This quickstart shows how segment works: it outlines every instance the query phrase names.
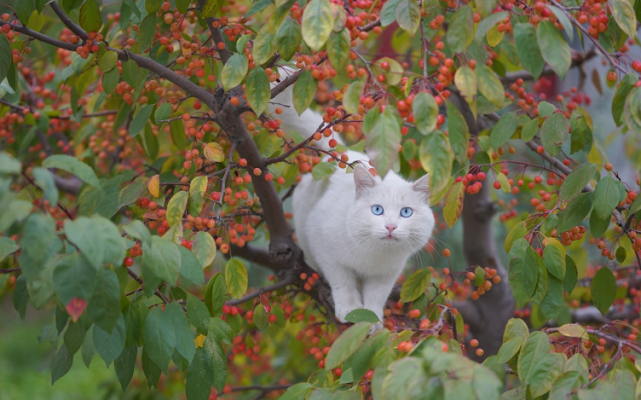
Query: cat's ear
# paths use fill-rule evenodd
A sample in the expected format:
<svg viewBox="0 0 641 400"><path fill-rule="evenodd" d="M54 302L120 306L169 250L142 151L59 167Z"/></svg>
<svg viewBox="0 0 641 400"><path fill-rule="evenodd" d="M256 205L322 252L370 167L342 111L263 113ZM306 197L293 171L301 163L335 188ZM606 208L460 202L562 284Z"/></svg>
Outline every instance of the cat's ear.
<svg viewBox="0 0 641 400"><path fill-rule="evenodd" d="M430 193L429 190L429 176L427 173L413 184L413 189L423 195L428 202L429 200Z"/></svg>
<svg viewBox="0 0 641 400"><path fill-rule="evenodd" d="M376 186L376 180L366 168L358 163L354 169L354 179L356 190L356 199L365 191Z"/></svg>

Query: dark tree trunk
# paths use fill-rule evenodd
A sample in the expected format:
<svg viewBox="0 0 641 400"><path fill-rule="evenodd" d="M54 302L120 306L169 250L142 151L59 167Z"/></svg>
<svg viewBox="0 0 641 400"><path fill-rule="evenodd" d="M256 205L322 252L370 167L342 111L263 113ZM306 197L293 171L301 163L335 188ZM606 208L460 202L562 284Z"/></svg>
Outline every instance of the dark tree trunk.
<svg viewBox="0 0 641 400"><path fill-rule="evenodd" d="M493 287L476 301L471 300L458 305L465 322L469 324L472 336L478 340L485 353L481 359L497 353L501 345L505 326L507 322L513 315L515 308L515 301L509 288L507 271L501 263L498 256L492 225L492 219L496 212L495 206L490 197L490 184L486 181L479 193L465 196L462 220L464 229L463 238L463 248L468 265L492 268L497 269L497 275L501 277L501 282ZM465 117L471 136L476 136L481 129L474 118L466 102L454 94L451 99Z"/></svg>

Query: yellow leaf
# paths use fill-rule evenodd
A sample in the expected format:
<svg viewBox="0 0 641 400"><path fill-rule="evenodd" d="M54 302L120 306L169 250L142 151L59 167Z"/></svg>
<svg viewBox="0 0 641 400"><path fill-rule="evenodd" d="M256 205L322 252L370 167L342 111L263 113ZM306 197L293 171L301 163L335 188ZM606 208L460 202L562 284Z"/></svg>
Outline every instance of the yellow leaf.
<svg viewBox="0 0 641 400"><path fill-rule="evenodd" d="M503 191L507 193L510 193L511 188L509 182L509 181L505 174L501 173L497 174L497 179L500 184Z"/></svg>
<svg viewBox="0 0 641 400"><path fill-rule="evenodd" d="M499 32L497 28L499 26L497 25L496 25L488 31L486 35L487 42L489 46L494 47L495 47L502 41L504 34L504 32Z"/></svg>
<svg viewBox="0 0 641 400"><path fill-rule="evenodd" d="M465 188L463 182L459 182L452 186L446 197L444 206L443 211L444 218L449 227L452 228L460 216L462 212L463 206L463 201L465 193Z"/></svg>
<svg viewBox="0 0 641 400"><path fill-rule="evenodd" d="M214 142L211 142L204 145L203 150L205 157L210 161L216 162L220 162L224 160L224 155L222 147L218 143Z"/></svg>
<svg viewBox="0 0 641 400"><path fill-rule="evenodd" d="M147 187L151 195L157 198L160 196L159 187L159 176L158 174L151 177L147 185Z"/></svg>
<svg viewBox="0 0 641 400"><path fill-rule="evenodd" d="M195 343L196 347L203 347L204 339L205 341L205 336L201 334L195 338Z"/></svg>
<svg viewBox="0 0 641 400"><path fill-rule="evenodd" d="M565 336L581 338L582 337L587 336L587 334L586 329L582 326L578 324L565 324L558 329L559 332Z"/></svg>

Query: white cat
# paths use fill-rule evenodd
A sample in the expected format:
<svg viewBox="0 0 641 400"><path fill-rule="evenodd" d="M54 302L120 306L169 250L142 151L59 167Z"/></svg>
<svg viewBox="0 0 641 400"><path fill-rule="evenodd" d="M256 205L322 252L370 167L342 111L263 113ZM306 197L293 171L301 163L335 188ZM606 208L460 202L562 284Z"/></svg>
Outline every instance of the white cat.
<svg viewBox="0 0 641 400"><path fill-rule="evenodd" d="M366 168L359 164L351 175L340 169L324 180L315 181L310 174L305 174L294 191L293 208L296 237L308 263L326 279L331 287L337 318L343 322L350 311L363 308L373 311L382 322L384 306L396 280L404 268L409 258L429 241L435 224L434 216L429 204L429 187L427 174L414 183L408 182L393 172L388 172L382 181L379 176L373 177ZM299 117L291 107L280 115L283 130L296 129L305 137L312 135L322 120L322 115L309 109ZM291 90L287 90L273 100L282 104L291 104ZM367 164L367 155L348 150L349 162L363 160ZM383 328L380 322L375 328Z"/></svg>

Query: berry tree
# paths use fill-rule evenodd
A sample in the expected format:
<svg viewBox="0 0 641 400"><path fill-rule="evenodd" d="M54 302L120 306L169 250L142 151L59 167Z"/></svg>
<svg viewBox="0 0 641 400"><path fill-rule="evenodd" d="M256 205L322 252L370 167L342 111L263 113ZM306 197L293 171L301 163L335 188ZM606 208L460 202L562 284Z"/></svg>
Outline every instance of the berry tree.
<svg viewBox="0 0 641 400"><path fill-rule="evenodd" d="M88 366L94 356L112 364L122 389L138 394L153 386L170 397L193 399L265 397L291 399L491 399L506 398L634 398L638 379L641 246L641 200L635 195L640 182L614 171L603 150L612 143L596 131L584 82L562 93L552 87L596 58L606 67L592 71L592 84L615 95L605 114L619 127L612 137L624 135L627 163L638 168L641 130L641 61L633 59L641 0L538 0L385 0L168 0L19 0L0 7L0 295L9 295L22 318L29 308L50 310L53 324L45 328L58 349L51 370L53 384L70 370L76 352ZM443 265L409 270L388 302L384 329L368 335L376 316L365 309L349 313L350 325L335 321L329 287L305 262L283 205L304 173L320 181L338 170L354 167L335 136L341 135L351 148L369 153L371 172L383 176L392 169L410 180L430 173L431 203L440 221L437 234L455 241L449 231L462 224L462 256L431 243L424 249ZM283 107L321 110L324 122L310 137L281 129ZM294 101L267 113L269 101L292 85ZM331 137L329 152L314 145L324 137ZM259 265L272 271L264 280Z"/></svg>

